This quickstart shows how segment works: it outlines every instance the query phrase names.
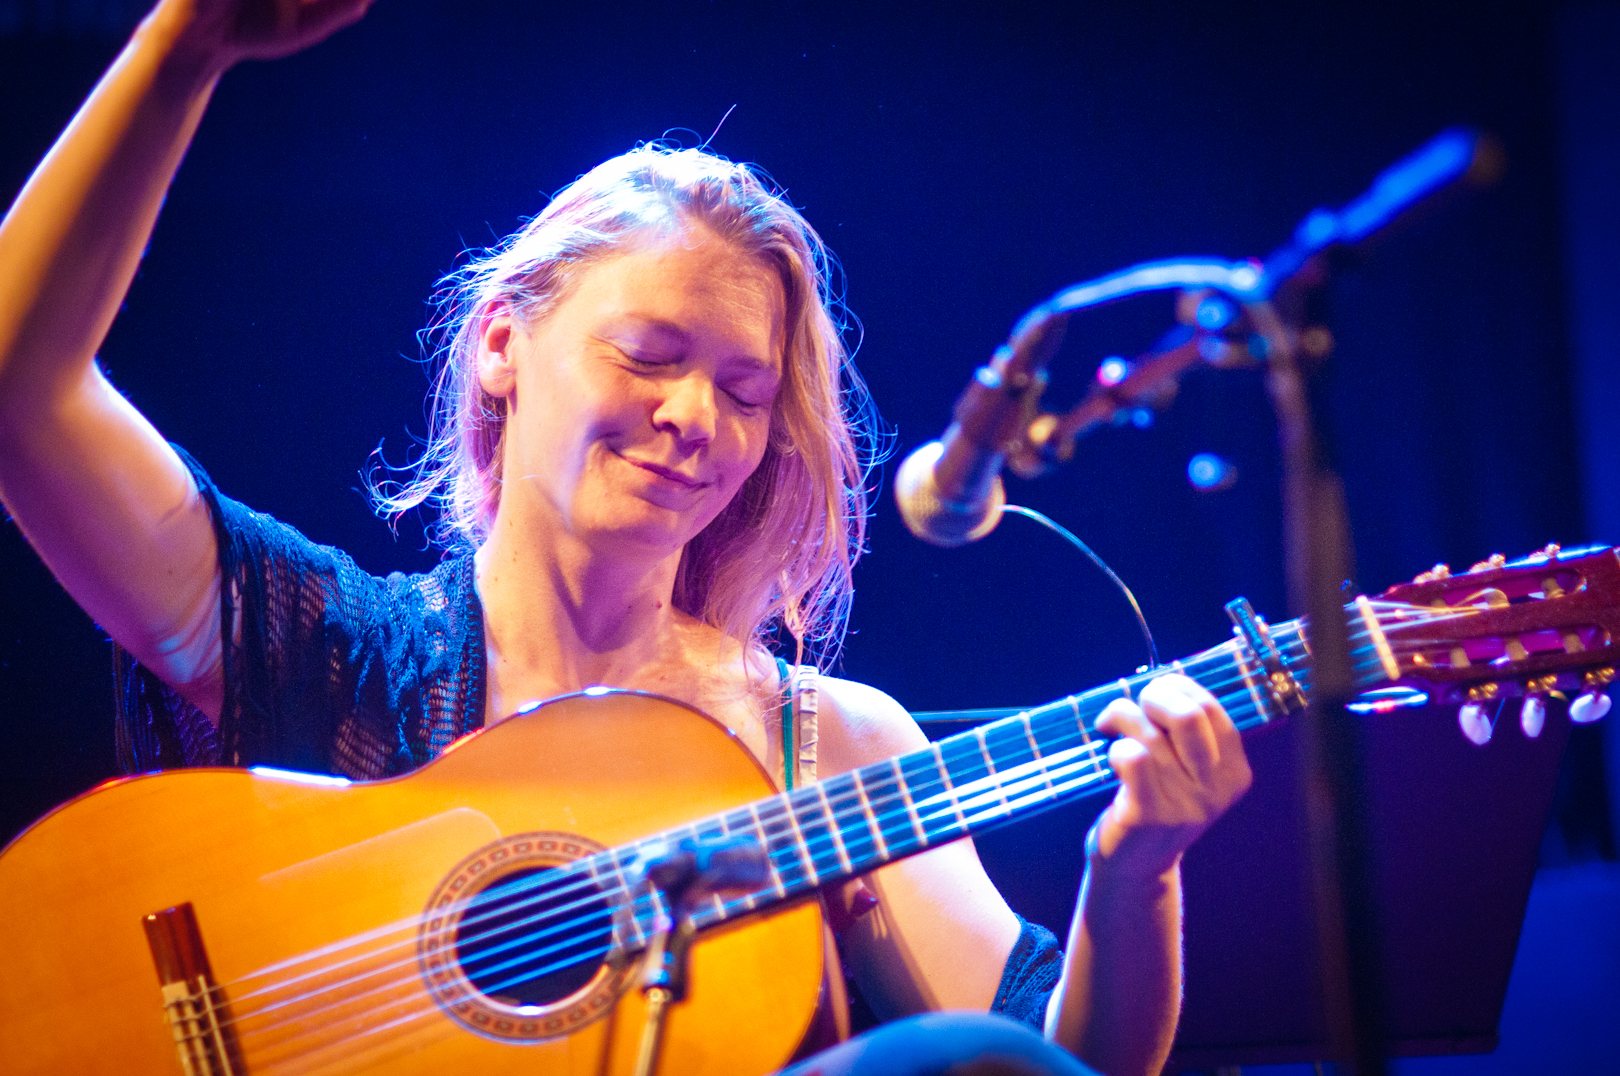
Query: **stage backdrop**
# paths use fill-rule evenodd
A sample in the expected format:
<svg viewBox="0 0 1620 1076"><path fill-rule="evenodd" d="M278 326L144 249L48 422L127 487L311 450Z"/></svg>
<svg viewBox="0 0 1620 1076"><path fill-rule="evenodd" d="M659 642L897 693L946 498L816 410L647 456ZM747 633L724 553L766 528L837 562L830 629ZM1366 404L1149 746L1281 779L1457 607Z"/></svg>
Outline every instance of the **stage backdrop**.
<svg viewBox="0 0 1620 1076"><path fill-rule="evenodd" d="M1121 5L630 4L613 7L388 0L361 24L302 56L230 72L220 88L101 359L113 379L169 438L192 451L227 493L346 550L376 573L432 566L418 519L392 530L370 514L359 477L373 448L403 462L424 430L421 329L436 278L537 211L551 192L607 156L661 136L762 164L841 256L861 365L903 452L939 433L964 382L1027 307L1059 287L1142 260L1186 254L1238 257L1266 253L1314 206L1349 200L1383 167L1450 124L1478 124L1501 137L1509 164L1500 185L1400 231L1334 288L1328 422L1346 476L1362 587L1376 590L1435 564L1618 536L1586 533L1576 455L1562 257L1550 4L1353 6L1329 15L1271 1L1235 8ZM1266 615L1285 615L1275 430L1258 372L1199 370L1151 428L1111 428L1084 441L1064 471L1008 492L1073 527L1133 585L1167 658L1219 643L1230 631L1221 604L1243 593ZM877 510L842 670L921 710L1035 703L1126 674L1146 659L1126 606L1095 570L1049 535L1016 518L969 550L932 550L904 534L888 496L890 468L876 475ZM5 833L113 773L108 646L7 525L0 529L0 675ZM120 5L10 4L0 25L0 187L13 193L115 51L128 20ZM1053 920L1073 895L1085 812L1067 812L984 849L997 868L1043 857L1015 897L1031 915ZM1164 296L1078 318L1054 367L1053 403L1076 400L1101 358L1141 350L1171 323ZM1556 854L1611 853L1595 735L1575 738ZM1227 457L1240 477L1226 492L1194 493L1185 465L1199 451Z"/></svg>

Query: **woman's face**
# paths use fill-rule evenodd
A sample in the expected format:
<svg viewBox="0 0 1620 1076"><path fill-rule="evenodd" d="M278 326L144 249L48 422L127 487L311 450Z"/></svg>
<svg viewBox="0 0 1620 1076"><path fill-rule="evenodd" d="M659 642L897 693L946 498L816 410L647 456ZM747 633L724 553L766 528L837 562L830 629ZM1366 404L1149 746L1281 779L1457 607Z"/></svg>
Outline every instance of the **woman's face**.
<svg viewBox="0 0 1620 1076"><path fill-rule="evenodd" d="M557 527L594 545L666 555L678 550L720 512L763 458L783 363L785 302L781 281L768 267L698 226L591 264L552 311L530 326L507 311L488 319L482 339L481 378L485 390L508 401L501 514L519 526Z"/></svg>

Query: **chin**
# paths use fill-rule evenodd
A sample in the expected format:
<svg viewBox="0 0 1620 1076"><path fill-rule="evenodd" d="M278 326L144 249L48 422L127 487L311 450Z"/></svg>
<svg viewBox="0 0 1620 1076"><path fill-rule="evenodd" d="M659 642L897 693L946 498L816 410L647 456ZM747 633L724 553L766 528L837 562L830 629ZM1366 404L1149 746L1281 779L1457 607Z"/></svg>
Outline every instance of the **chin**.
<svg viewBox="0 0 1620 1076"><path fill-rule="evenodd" d="M701 530L701 526L694 527L691 518L666 510L655 509L649 512L629 514L617 518L583 521L576 531L593 544L642 557L648 556L659 557L677 553Z"/></svg>

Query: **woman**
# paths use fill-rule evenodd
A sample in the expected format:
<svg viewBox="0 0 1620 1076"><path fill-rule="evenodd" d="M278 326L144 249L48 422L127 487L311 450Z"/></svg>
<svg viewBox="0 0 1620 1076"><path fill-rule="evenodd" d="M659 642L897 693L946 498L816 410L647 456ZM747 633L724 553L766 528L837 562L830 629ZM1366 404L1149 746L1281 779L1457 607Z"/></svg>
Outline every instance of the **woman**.
<svg viewBox="0 0 1620 1076"><path fill-rule="evenodd" d="M837 647L865 510L857 432L840 399L858 398L828 307L815 233L746 171L704 154L642 150L596 168L490 258L467 271L446 354L440 433L417 481L385 498L395 508L435 496L473 551L422 577L368 578L347 559L225 499L104 381L93 358L132 277L166 190L220 75L239 59L287 55L361 16L363 0L165 0L156 7L24 190L0 230L0 497L59 581L135 660L125 686L125 756L133 763L265 763L379 777L421 764L465 730L499 721L523 703L601 684L658 691L720 719L782 784L843 771L921 746L922 734L897 703L863 685L793 673L761 644L774 624L823 651ZM839 942L847 967L879 1016L998 1007L1038 1024L1052 1040L1106 1074L1158 1072L1169 1050L1180 999L1180 854L1249 784L1238 734L1213 698L1185 678L1165 677L1103 718L1123 787L1088 839L1089 867L1054 990L1043 970L1056 949L1006 908L965 840L881 869L832 900L853 915ZM922 1072L978 1055L1017 1056L1048 1071L1078 1071L1072 1060L1008 1023L898 1024L810 1061L820 1071L893 1071L897 1055ZM776 717L785 698L798 713L786 726Z"/></svg>

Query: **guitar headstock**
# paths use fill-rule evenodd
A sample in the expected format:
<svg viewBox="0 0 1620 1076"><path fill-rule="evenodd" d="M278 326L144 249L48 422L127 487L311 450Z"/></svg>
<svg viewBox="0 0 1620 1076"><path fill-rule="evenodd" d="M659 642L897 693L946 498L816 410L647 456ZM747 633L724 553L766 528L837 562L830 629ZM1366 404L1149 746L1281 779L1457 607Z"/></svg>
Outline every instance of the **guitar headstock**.
<svg viewBox="0 0 1620 1076"><path fill-rule="evenodd" d="M1400 682L1419 682L1429 687L1433 702L1464 704L1458 720L1477 743L1489 737L1489 727L1481 725L1484 704L1511 696L1524 695L1520 721L1528 735L1538 735L1545 715L1545 698L1580 692L1569 708L1574 721L1596 721L1611 704L1603 691L1615 677L1620 660L1620 558L1612 547L1566 550L1552 546L1514 562L1497 555L1457 574L1442 564L1407 583L1390 587L1378 601L1366 603L1389 646L1380 655L1386 675L1398 669Z"/></svg>

